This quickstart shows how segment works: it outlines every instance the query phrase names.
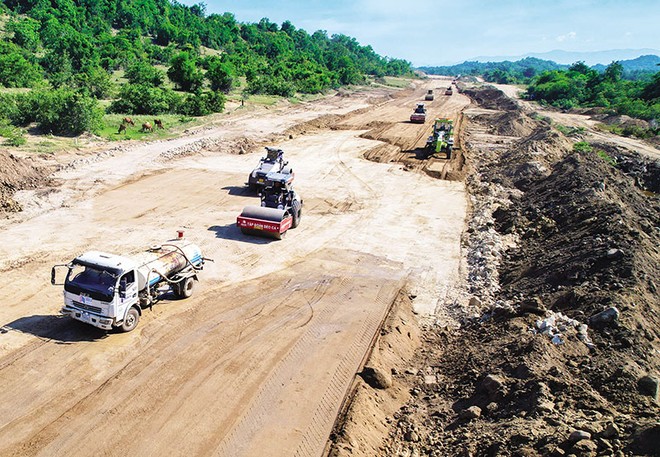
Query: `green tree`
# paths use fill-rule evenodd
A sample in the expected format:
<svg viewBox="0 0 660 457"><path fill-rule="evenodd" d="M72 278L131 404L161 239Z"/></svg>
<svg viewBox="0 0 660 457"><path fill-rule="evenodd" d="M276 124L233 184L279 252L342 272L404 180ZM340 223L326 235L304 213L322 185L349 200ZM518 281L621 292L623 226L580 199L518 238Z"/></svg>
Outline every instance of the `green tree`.
<svg viewBox="0 0 660 457"><path fill-rule="evenodd" d="M42 131L49 133L67 135L77 135L84 132L94 132L100 127L103 111L95 100L83 94L74 92L69 89L59 89L50 91L39 91L26 94L19 102L21 111L31 110L34 114L34 119ZM28 118L23 121L33 120Z"/></svg>
<svg viewBox="0 0 660 457"><path fill-rule="evenodd" d="M643 99L650 101L660 99L660 71L653 76L651 81L643 87L641 95Z"/></svg>
<svg viewBox="0 0 660 457"><path fill-rule="evenodd" d="M193 91L201 87L204 77L201 71L196 66L196 60L187 52L182 52L172 57L171 65L167 72L169 78L179 89L186 91Z"/></svg>
<svg viewBox="0 0 660 457"><path fill-rule="evenodd" d="M603 75L604 80L615 83L621 80L623 75L623 67L617 60L608 65Z"/></svg>
<svg viewBox="0 0 660 457"><path fill-rule="evenodd" d="M100 67L88 67L85 72L77 73L73 78L75 86L90 96L96 98L105 98L110 94L114 86L107 71Z"/></svg>
<svg viewBox="0 0 660 457"><path fill-rule="evenodd" d="M112 113L133 114L148 114L152 115L166 113L175 112L181 101L180 96L170 89L153 87L154 86L143 84L126 84L120 88L119 98L113 101L107 110Z"/></svg>
<svg viewBox="0 0 660 457"><path fill-rule="evenodd" d="M144 61L135 61L126 68L125 76L128 80L130 84L143 84L158 87L164 83L165 76L164 72L156 68Z"/></svg>
<svg viewBox="0 0 660 457"><path fill-rule="evenodd" d="M209 81L210 83L211 90L227 92L231 89L234 80L233 75L235 71L231 64L222 62L220 59L216 58L210 61L208 65L208 69L205 76Z"/></svg>
<svg viewBox="0 0 660 457"><path fill-rule="evenodd" d="M11 41L17 45L29 51L33 52L38 50L41 44L39 34L40 22L28 17L26 18L12 18L7 25L7 31L13 33Z"/></svg>
<svg viewBox="0 0 660 457"><path fill-rule="evenodd" d="M37 65L27 60L23 55L18 52L20 49L8 43L4 46L0 45L0 81L0 85L7 87L33 87L39 83L43 77L41 68Z"/></svg>

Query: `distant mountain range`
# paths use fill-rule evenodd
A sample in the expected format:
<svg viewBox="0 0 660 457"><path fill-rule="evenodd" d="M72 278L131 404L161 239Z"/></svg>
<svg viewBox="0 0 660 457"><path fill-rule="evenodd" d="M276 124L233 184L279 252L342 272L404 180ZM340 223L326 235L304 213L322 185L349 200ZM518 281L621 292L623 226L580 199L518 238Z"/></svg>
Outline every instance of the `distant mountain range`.
<svg viewBox="0 0 660 457"><path fill-rule="evenodd" d="M544 60L534 57L527 57L514 61L485 62L469 61L450 66L422 67L417 69L429 74L452 75L482 75L487 81L504 82L519 82L526 81L536 75L549 70L564 70L569 68L569 64L561 64L548 60ZM660 71L660 57L656 55L645 55L629 60L617 60L623 68L623 77L627 79L637 79ZM606 71L607 65L597 64L590 67L600 72Z"/></svg>
<svg viewBox="0 0 660 457"><path fill-rule="evenodd" d="M619 61L624 68L624 70L629 72L642 71L654 71L652 72L660 71L660 57L657 55L644 55L635 59L629 60L623 60ZM604 71L608 65L598 64L591 67L600 72Z"/></svg>
<svg viewBox="0 0 660 457"><path fill-rule="evenodd" d="M516 61L523 59L526 57L532 57L544 60L552 61L559 64L571 64L579 61L583 61L590 66L599 65L607 65L614 61L630 60L635 59L641 56L653 55L657 56L660 55L660 50L656 49L620 49L618 50L612 50L588 52L575 52L559 50L555 50L543 53L531 53L519 56L481 56L469 59L467 61L489 62Z"/></svg>

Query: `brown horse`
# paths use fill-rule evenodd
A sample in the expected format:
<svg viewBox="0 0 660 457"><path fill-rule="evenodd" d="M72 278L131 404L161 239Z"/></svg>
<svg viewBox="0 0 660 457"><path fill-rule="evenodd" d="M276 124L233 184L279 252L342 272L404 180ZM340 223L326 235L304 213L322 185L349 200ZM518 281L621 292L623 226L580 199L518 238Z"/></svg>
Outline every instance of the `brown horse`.
<svg viewBox="0 0 660 457"><path fill-rule="evenodd" d="M129 124L134 126L135 125L133 119L129 117L124 117L122 121L122 124Z"/></svg>
<svg viewBox="0 0 660 457"><path fill-rule="evenodd" d="M148 132L146 131L153 132L153 127L150 122L146 122L142 124L142 132Z"/></svg>
<svg viewBox="0 0 660 457"><path fill-rule="evenodd" d="M123 131L125 134L126 130L126 124L122 122L119 127L118 134L121 134Z"/></svg>
<svg viewBox="0 0 660 457"><path fill-rule="evenodd" d="M154 119L154 123L156 128L162 129L164 128L161 119Z"/></svg>

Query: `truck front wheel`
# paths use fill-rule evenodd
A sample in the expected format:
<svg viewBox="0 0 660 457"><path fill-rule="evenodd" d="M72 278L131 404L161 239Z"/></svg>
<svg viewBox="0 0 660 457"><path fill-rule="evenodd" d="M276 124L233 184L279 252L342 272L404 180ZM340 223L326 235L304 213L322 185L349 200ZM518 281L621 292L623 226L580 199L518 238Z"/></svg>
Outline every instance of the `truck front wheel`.
<svg viewBox="0 0 660 457"><path fill-rule="evenodd" d="M133 330L137 327L139 320L140 314L136 308L131 307L128 311L125 317L121 326L121 330L124 332L129 332Z"/></svg>

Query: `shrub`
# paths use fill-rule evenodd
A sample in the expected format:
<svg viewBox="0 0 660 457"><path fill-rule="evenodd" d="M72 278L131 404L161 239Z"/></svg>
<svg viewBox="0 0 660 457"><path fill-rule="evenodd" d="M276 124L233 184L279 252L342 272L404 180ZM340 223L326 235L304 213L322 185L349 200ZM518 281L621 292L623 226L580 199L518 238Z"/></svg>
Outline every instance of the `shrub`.
<svg viewBox="0 0 660 457"><path fill-rule="evenodd" d="M224 109L225 98L220 92L208 92L204 93L188 94L180 104L177 111L180 114L190 116L202 116L217 112L222 112Z"/></svg>
<svg viewBox="0 0 660 457"><path fill-rule="evenodd" d="M119 98L111 103L108 109L109 113L144 114L154 115L171 112L175 112L178 106L181 101L180 96L170 89L153 87L145 84L127 84L121 87Z"/></svg>
<svg viewBox="0 0 660 457"><path fill-rule="evenodd" d="M42 92L36 102L38 109L36 120L40 129L53 134L77 135L84 132L92 132L100 128L103 112L96 100L88 96L65 89L59 89L54 91Z"/></svg>
<svg viewBox="0 0 660 457"><path fill-rule="evenodd" d="M615 158L612 157L608 155L605 151L601 150L597 150L596 153L599 157L612 166L616 166L617 163Z"/></svg>
<svg viewBox="0 0 660 457"><path fill-rule="evenodd" d="M584 141L576 142L573 146L573 152L580 153L592 152L592 147L589 143Z"/></svg>
<svg viewBox="0 0 660 457"><path fill-rule="evenodd" d="M17 147L23 145L28 141L24 138L25 132L23 129L17 128L11 125L7 119L0 119L0 136L7 139L3 142L4 145Z"/></svg>

